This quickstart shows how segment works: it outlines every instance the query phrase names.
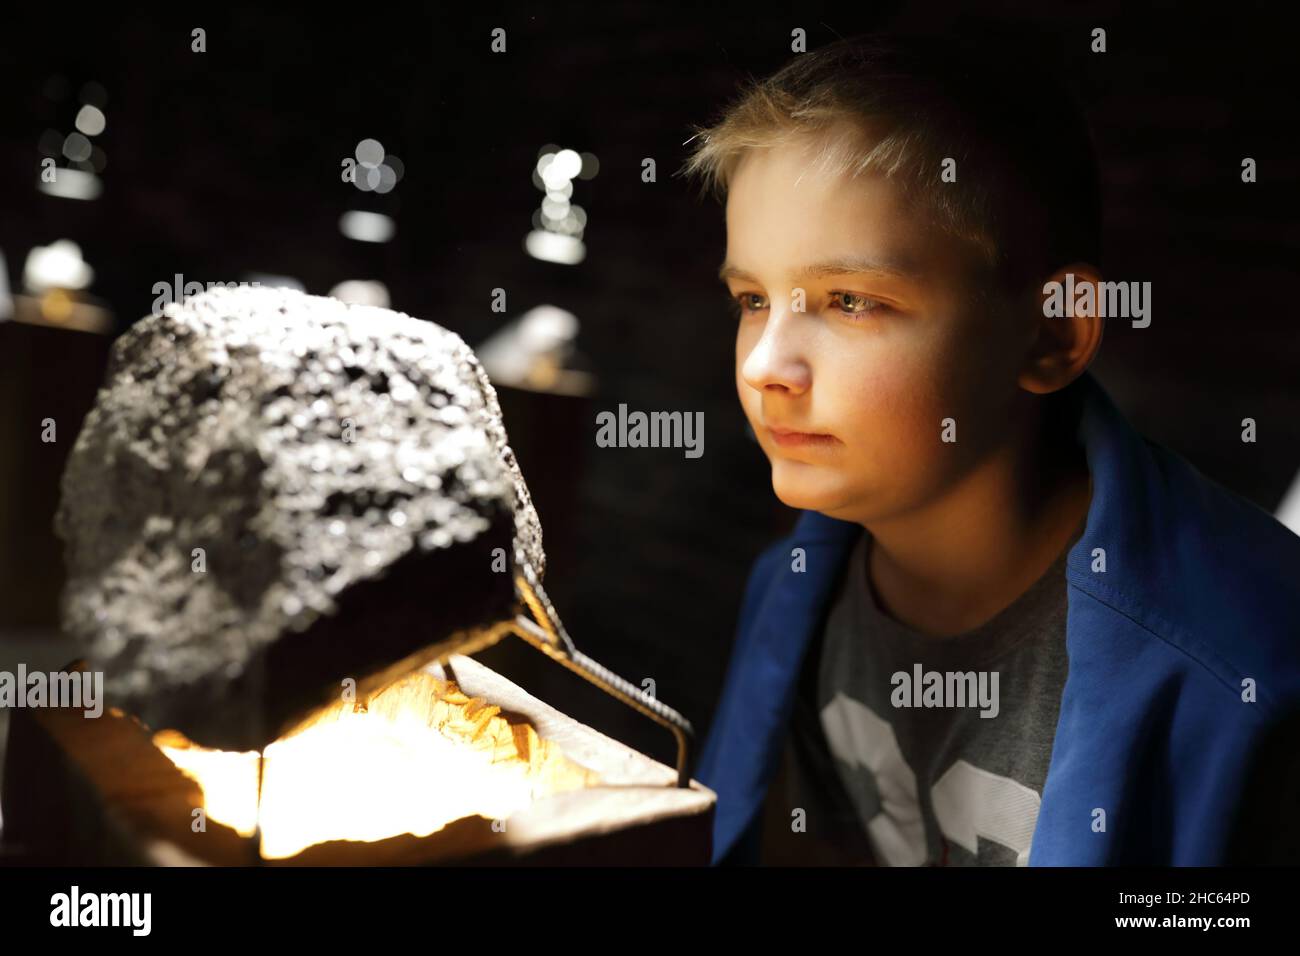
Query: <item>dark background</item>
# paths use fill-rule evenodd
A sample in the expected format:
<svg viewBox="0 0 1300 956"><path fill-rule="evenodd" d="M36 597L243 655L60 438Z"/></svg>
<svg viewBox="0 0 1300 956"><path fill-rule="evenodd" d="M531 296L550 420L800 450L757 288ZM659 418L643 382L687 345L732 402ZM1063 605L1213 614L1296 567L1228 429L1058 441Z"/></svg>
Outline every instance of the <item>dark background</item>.
<svg viewBox="0 0 1300 956"><path fill-rule="evenodd" d="M189 281L236 281L251 271L294 276L316 295L349 277L382 279L396 309L449 326L475 347L507 319L546 302L573 312L600 391L589 405L553 414L516 395L506 423L535 494L552 560L547 581L577 646L635 683L653 677L658 697L693 720L702 744L720 689L749 562L796 517L772 496L765 457L748 436L733 385L733 330L715 274L726 239L721 209L672 174L685 158L689 124L711 121L747 75L765 75L788 60L792 28L806 28L809 48L882 26L1035 36L1073 78L1095 133L1103 177L1107 277L1153 282L1153 322L1146 330L1111 321L1095 371L1137 427L1264 508L1275 509L1300 465L1300 336L1295 332L1296 197L1300 164L1295 148L1295 35L1267 3L1191 8L1186 3L992 4L698 4L684 10L635 1L568 8L537 4L401 10L378 4L281 12L227 7L189 13L8 5L0 32L0 242L15 292L28 249L71 237L98 275L90 291L116 313L117 332L151 311L154 284L182 272ZM60 447L39 445L37 421L54 409L83 415L99 382L102 343L82 333L50 331L51 340L22 348L0 336L5 421L0 427L0 667L48 656L61 566L50 526L62 461L75 431L60 421ZM576 182L574 200L588 211L587 259L575 268L531 260L521 246L540 198L529 172L544 143L595 153L602 165L595 180ZM671 764L670 735L517 642L485 653L482 659L567 713ZM71 131L77 89L92 79L107 89L104 194L92 203L53 198L35 189L42 130ZM594 411L630 409L705 412L705 456L687 460L680 449L604 449L594 446ZM367 195L340 181L340 160L372 136L405 162L405 178L386 196ZM337 220L346 208L382 209L398 223L394 242L365 246L342 237ZM70 98L54 102L43 92L54 74L68 79ZM489 310L492 288L508 290L507 316ZM492 55L489 32L505 27L509 52ZM1242 157L1258 160L1258 183L1240 182ZM207 29L207 53L190 53L190 29ZM1108 52L1089 52L1094 26L1107 28ZM1258 443L1242 444L1240 420L1257 419ZM642 158L657 160L658 182L641 182Z"/></svg>

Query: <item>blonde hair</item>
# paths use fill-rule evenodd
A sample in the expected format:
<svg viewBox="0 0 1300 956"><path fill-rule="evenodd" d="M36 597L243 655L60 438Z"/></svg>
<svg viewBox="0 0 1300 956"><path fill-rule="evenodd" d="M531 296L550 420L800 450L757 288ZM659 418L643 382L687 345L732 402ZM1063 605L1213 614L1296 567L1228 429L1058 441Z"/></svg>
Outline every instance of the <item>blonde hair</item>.
<svg viewBox="0 0 1300 956"><path fill-rule="evenodd" d="M1099 263L1100 207L1095 162L1087 130L1067 91L1039 77L1012 75L1000 60L951 40L874 35L847 39L799 56L769 78L749 81L711 126L692 125L691 151L677 175L696 179L704 192L724 203L739 164L751 152L798 142L809 147L810 169L853 179L874 173L889 180L940 228L974 245L987 263L1012 285L1071 260ZM957 182L944 182L940 174L945 159L955 160Z"/></svg>

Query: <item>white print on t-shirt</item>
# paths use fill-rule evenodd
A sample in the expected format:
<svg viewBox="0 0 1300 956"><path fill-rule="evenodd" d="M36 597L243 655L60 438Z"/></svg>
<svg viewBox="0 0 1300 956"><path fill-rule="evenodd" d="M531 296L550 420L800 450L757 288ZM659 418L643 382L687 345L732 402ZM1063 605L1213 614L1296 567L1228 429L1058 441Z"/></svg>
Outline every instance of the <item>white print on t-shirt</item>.
<svg viewBox="0 0 1300 956"><path fill-rule="evenodd" d="M821 722L832 754L849 766L861 766L873 773L882 808L866 825L876 853L890 866L917 866L926 863L927 847L915 775L904 759L892 726L865 704L840 692L822 709ZM1027 864L1041 799L1037 792L1008 777L990 773L959 758L931 787L931 798L936 821L945 838L977 855L979 836L1017 852L1016 866Z"/></svg>

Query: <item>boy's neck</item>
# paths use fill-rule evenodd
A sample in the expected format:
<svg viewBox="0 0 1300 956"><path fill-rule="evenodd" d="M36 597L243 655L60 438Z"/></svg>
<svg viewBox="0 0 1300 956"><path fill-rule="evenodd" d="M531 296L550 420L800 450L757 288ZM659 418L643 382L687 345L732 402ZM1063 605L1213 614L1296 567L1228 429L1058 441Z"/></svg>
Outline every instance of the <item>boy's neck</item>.
<svg viewBox="0 0 1300 956"><path fill-rule="evenodd" d="M1043 575L1069 543L1088 513L1091 497L1091 478L1082 448L1074 442L1074 429L1054 415L1052 422L1044 419L1046 404L1041 402L1019 438L983 461L948 495L922 509L868 526L873 543L868 563L869 580L861 584L872 587L877 604L893 618L922 633L936 637L954 636L980 626L1008 606Z"/></svg>

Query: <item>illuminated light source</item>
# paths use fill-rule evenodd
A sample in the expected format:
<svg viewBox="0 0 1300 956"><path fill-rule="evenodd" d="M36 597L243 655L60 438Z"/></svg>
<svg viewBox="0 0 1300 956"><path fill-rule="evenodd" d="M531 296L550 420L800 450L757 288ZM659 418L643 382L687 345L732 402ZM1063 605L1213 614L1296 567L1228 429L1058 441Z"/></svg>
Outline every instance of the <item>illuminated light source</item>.
<svg viewBox="0 0 1300 956"><path fill-rule="evenodd" d="M539 260L568 265L578 264L585 259L585 246L580 239L547 230L531 230L525 238L525 248L529 255Z"/></svg>
<svg viewBox="0 0 1300 956"><path fill-rule="evenodd" d="M102 181L93 173L73 168L63 168L57 170L53 183L38 179L37 187L40 191L56 197L83 200L95 200L102 192Z"/></svg>
<svg viewBox="0 0 1300 956"><path fill-rule="evenodd" d="M579 207L572 207L568 214L556 221L552 221L547 224L549 229L565 235L573 236L581 239L586 219L583 210Z"/></svg>
<svg viewBox="0 0 1300 956"><path fill-rule="evenodd" d="M404 163L395 155L387 154L382 144L375 139L364 139L358 143L354 152L360 168L354 172L353 183L360 191L382 194L390 192L401 179L405 171Z"/></svg>
<svg viewBox="0 0 1300 956"><path fill-rule="evenodd" d="M531 256L541 260L570 265L580 263L585 257L585 246L581 239L588 219L584 210L572 203L574 178L591 179L597 174L599 163L593 153L581 153L549 144L541 148L532 172L532 180L535 186L546 194L539 209L532 216L533 231L525 237L525 248Z"/></svg>
<svg viewBox="0 0 1300 956"><path fill-rule="evenodd" d="M570 203L566 200L552 200L549 195L543 200L541 208L544 218L555 221L558 221L567 216L570 210Z"/></svg>
<svg viewBox="0 0 1300 956"><path fill-rule="evenodd" d="M94 271L83 259L78 245L70 240L58 240L45 247L37 246L30 251L24 265L23 281L26 288L37 294L56 289L85 289L93 281Z"/></svg>
<svg viewBox="0 0 1300 956"><path fill-rule="evenodd" d="M522 316L501 328L475 349L486 372L494 383L520 388L572 395L590 395L596 388L591 373L567 367L575 348L579 325L577 317L566 310L550 305L542 305L531 309Z"/></svg>
<svg viewBox="0 0 1300 956"><path fill-rule="evenodd" d="M573 340L577 336L579 322L572 312L551 306L532 308L522 317L520 331L522 344L528 348L538 350L549 350Z"/></svg>
<svg viewBox="0 0 1300 956"><path fill-rule="evenodd" d="M338 840L372 842L407 833L423 838L456 820L475 815L488 819L507 819L543 796L593 785L599 776L567 758L555 744L540 738L530 725L508 722L498 706L465 694L454 682L421 671L398 680L369 698L363 710L343 701L324 709L266 747L263 753L262 794L258 805L258 753L227 752L198 747L176 731L159 731L152 740L180 770L200 784L206 816L249 837L260 824L262 858L284 860L317 843Z"/></svg>
<svg viewBox="0 0 1300 956"><path fill-rule="evenodd" d="M368 138L359 142L355 150L356 158L361 165L367 168L375 168L383 161L385 154L382 144L376 140Z"/></svg>
<svg viewBox="0 0 1300 956"><path fill-rule="evenodd" d="M102 133L106 126L106 118L104 113L95 106L88 104L81 107L76 117L74 124L79 131L87 136L96 136Z"/></svg>
<svg viewBox="0 0 1300 956"><path fill-rule="evenodd" d="M553 162L548 167L548 171L552 176L570 180L578 174L582 167L582 160L578 153L571 149L564 149L555 155Z"/></svg>
<svg viewBox="0 0 1300 956"><path fill-rule="evenodd" d="M78 132L73 132L68 135L63 144L62 149L63 155L71 161L83 161L90 158L92 147L87 137Z"/></svg>
<svg viewBox="0 0 1300 956"><path fill-rule="evenodd" d="M572 177L565 174L557 162L551 162L541 174L541 177L548 191L562 189L565 184L569 183Z"/></svg>
<svg viewBox="0 0 1300 956"><path fill-rule="evenodd" d="M247 272L243 276L241 281L265 287L294 289L302 292L306 291L305 285L299 280L291 276L256 272Z"/></svg>
<svg viewBox="0 0 1300 956"><path fill-rule="evenodd" d="M346 280L334 286L329 292L329 296L350 304L371 306L386 309L390 308L390 295L386 286L383 282L368 280Z"/></svg>
<svg viewBox="0 0 1300 956"><path fill-rule="evenodd" d="M561 147L553 143L549 143L538 149L538 159L536 167L536 171L540 173L543 169L543 162L548 163L554 158L554 154L559 152Z"/></svg>
<svg viewBox="0 0 1300 956"><path fill-rule="evenodd" d="M389 241L395 233L395 222L389 217L380 213L358 210L350 210L341 216L339 226L341 231L346 237L359 241L380 243Z"/></svg>

